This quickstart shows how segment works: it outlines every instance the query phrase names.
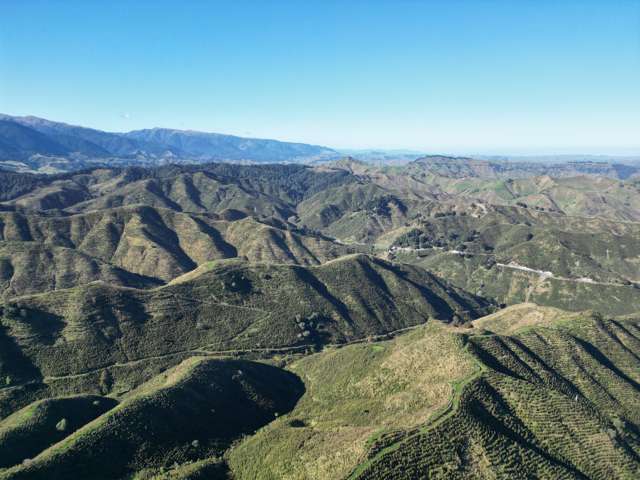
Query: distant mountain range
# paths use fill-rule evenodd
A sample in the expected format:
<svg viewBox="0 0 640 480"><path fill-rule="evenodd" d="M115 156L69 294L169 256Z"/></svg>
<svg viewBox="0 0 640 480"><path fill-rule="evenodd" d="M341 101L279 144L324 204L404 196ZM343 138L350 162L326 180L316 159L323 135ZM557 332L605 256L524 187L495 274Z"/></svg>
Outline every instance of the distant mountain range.
<svg viewBox="0 0 640 480"><path fill-rule="evenodd" d="M14 170L50 172L74 170L102 164L145 165L157 165L169 163L201 163L213 161L226 161L256 163L304 163L339 158L340 154L334 150L321 146L264 139L246 138L223 134L156 128L120 133L109 132L62 123L31 116L19 117L0 114L0 165Z"/></svg>
<svg viewBox="0 0 640 480"><path fill-rule="evenodd" d="M94 168L135 166L154 167L170 164L202 164L215 162L255 164L280 163L317 164L343 160L352 161L354 157L346 157L350 153L366 164L389 165L408 165L419 170L420 175L429 173L450 178L519 178L544 175L559 177L582 175L598 175L621 179L637 176L640 171L640 160L635 157L590 156L586 155L535 157L455 157L443 155L429 155L407 150L375 150L339 151L322 146L265 139L248 138L216 133L159 128L145 129L121 133L109 132L28 116L20 117L0 114L0 169L26 173L62 173Z"/></svg>

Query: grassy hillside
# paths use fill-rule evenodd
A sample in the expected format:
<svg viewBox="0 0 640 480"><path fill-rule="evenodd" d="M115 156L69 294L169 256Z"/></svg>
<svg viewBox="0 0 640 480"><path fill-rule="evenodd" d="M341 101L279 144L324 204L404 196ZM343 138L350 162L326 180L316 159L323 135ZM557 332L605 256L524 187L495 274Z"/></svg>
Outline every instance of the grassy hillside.
<svg viewBox="0 0 640 480"><path fill-rule="evenodd" d="M353 472L351 478L593 478L636 478L640 470L640 445L638 405L640 398L639 375L640 329L637 320L627 321L602 320L596 317L584 317L558 321L554 326L534 326L509 336L479 335L468 337L469 351L481 365L481 373L459 388L448 414L396 442L386 444Z"/></svg>
<svg viewBox="0 0 640 480"><path fill-rule="evenodd" d="M121 478L149 467L170 466L174 463L218 455L235 439L270 421L278 414L290 410L304 389L302 383L292 374L276 368L253 362L194 358L186 361L143 385L117 406L41 453L30 461L1 473L0 478L13 479L56 479L79 478L108 479Z"/></svg>
<svg viewBox="0 0 640 480"><path fill-rule="evenodd" d="M582 312L571 312L551 307L546 307L538 305L534 303L521 303L506 308L489 315L480 318L472 322L473 327L478 330L503 335L512 334L530 327L541 327L552 326L557 323L562 321L566 322L577 321L585 314Z"/></svg>
<svg viewBox="0 0 640 480"><path fill-rule="evenodd" d="M477 366L464 352L461 337L452 334L448 328L434 322L389 341L349 346L316 354L293 363L289 368L303 379L306 389L305 394L289 414L276 420L230 452L229 463L236 479L329 479L344 478L365 455L374 438L393 438L396 434L424 423L439 409L445 406L452 392L451 383L473 373Z"/></svg>
<svg viewBox="0 0 640 480"><path fill-rule="evenodd" d="M247 217L231 221L223 219L216 215L178 213L172 210L146 207L129 207L102 210L90 213L67 216L45 216L33 214L0 213L0 285L5 297L35 293L85 284L95 280L101 280L115 285L146 287L161 284L187 272L208 261L239 256L251 261L313 265L353 252L354 248L338 244L325 237L308 233L279 222L263 222Z"/></svg>
<svg viewBox="0 0 640 480"><path fill-rule="evenodd" d="M71 248L55 246L46 246L37 242L0 242L0 296L6 298L73 287L99 280L118 286L128 286L142 288L149 288L158 286L162 283L159 279L134 273L95 258Z"/></svg>
<svg viewBox="0 0 640 480"><path fill-rule="evenodd" d="M70 397L56 397L35 402L9 416L0 422L0 450L4 453L0 459L0 469L19 464L26 460L27 462L48 447L56 443L95 418L117 405L117 401L111 398L92 395L82 395Z"/></svg>
<svg viewBox="0 0 640 480"><path fill-rule="evenodd" d="M237 352L276 353L278 349L302 351L328 344L341 343L387 333L436 319L446 322L460 322L476 318L492 309L491 304L454 287L418 267L401 266L363 255L355 255L308 268L284 265L250 264L238 261L224 261L207 265L180 280L158 289L147 291L115 287L100 283L11 300L3 306L1 338L8 348L0 351L0 378L9 377L8 389L0 389L0 412L18 407L50 393L37 387L43 383L49 388L57 388L56 379L60 376L71 393L88 388L95 393L130 389L140 382L140 364L130 372L128 366L151 360L149 374L154 373L153 364L180 361L184 356L212 352ZM100 382L100 376L108 374L110 382Z"/></svg>
<svg viewBox="0 0 640 480"><path fill-rule="evenodd" d="M461 478L638 478L640 474L640 222L637 179L604 178L617 169L603 165L555 167L556 176L537 175L535 166L430 157L406 166L376 167L350 160L317 167L289 165L171 165L155 168L102 168L55 176L0 174L0 479L96 478L137 480L202 479L287 479L291 480Z"/></svg>

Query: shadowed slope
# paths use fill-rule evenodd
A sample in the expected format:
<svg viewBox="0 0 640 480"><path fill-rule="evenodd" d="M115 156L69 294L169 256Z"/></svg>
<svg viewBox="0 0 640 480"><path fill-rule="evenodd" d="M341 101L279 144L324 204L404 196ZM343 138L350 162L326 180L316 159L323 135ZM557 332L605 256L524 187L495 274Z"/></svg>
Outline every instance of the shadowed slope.
<svg viewBox="0 0 640 480"><path fill-rule="evenodd" d="M76 430L115 406L118 402L111 398L89 395L83 396L52 398L36 402L16 412L0 422L0 450L3 454L0 458L0 468L4 468L19 464L25 460L29 461L43 450L61 440Z"/></svg>
<svg viewBox="0 0 640 480"><path fill-rule="evenodd" d="M117 479L151 466L168 466L176 462L183 462L220 454L235 438L250 432L272 420L276 414L290 410L303 392L303 385L295 375L267 365L243 361L199 359L194 358L186 361L142 386L119 405L44 452L27 464L0 474L0 478L13 479L63 479L72 478Z"/></svg>

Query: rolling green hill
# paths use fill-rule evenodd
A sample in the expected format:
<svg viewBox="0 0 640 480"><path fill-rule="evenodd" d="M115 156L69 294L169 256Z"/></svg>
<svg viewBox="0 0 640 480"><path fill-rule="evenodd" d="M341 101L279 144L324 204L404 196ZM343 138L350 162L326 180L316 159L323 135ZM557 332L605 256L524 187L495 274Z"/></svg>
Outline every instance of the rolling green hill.
<svg viewBox="0 0 640 480"><path fill-rule="evenodd" d="M0 417L32 401L49 396L83 392L94 393L126 392L168 365L172 365L189 355L251 352L268 354L299 351L381 335L436 319L446 322L461 322L478 317L494 309L490 303L458 289L417 267L397 265L363 255L355 255L309 268L271 264L249 264L239 261L212 262L162 288L145 290L117 287L98 282L70 289L12 299L2 306L2 327L0 341L5 347L0 350L0 378L6 378L7 389L0 389Z"/></svg>
<svg viewBox="0 0 640 480"><path fill-rule="evenodd" d="M302 383L291 373L259 363L243 361L200 359L193 358L184 362L141 386L120 404L82 427L29 461L0 474L0 478L13 479L53 479L82 478L105 479L121 478L151 466L170 466L176 462L182 463L191 459L218 455L226 449L233 440L272 420L276 414L290 410L303 390ZM72 406L62 406L61 415L73 415Z"/></svg>
<svg viewBox="0 0 640 480"><path fill-rule="evenodd" d="M452 391L450 383L473 373L476 365L464 352L461 337L451 334L450 329L431 322L393 340L349 346L316 354L293 363L289 368L305 382L306 392L291 413L278 419L232 450L229 456L229 463L236 479L324 479L345 478L365 455L373 439L422 424L447 403Z"/></svg>
<svg viewBox="0 0 640 480"><path fill-rule="evenodd" d="M607 320L589 313L570 313L528 304L515 306L473 322L474 327L461 328L432 323L390 340L326 350L291 363L288 368L303 380L306 391L294 408L233 448L225 457L235 479L432 478L636 478L639 470L640 437L638 430L640 325L637 319ZM182 467L157 478L182 478ZM196 462L187 467L191 473L200 471Z"/></svg>

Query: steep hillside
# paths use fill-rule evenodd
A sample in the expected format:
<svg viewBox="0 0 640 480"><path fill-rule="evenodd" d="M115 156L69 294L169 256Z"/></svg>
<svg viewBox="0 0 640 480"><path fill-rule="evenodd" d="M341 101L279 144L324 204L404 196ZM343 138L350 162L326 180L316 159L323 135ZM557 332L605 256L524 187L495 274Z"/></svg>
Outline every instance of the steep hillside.
<svg viewBox="0 0 640 480"><path fill-rule="evenodd" d="M31 459L50 446L58 442L78 429L117 405L117 401L111 398L92 395L82 395L67 397L57 397L35 402L11 415L0 422L0 451L4 452L0 460L0 469L20 464Z"/></svg>
<svg viewBox="0 0 640 480"><path fill-rule="evenodd" d="M390 341L353 345L312 355L288 366L305 382L306 392L293 410L286 416L279 418L234 449L229 456L229 462L236 479L344 479L365 455L373 439L422 424L446 404L452 393L451 383L472 374L476 367L472 359L465 354L461 337L451 334L450 329L433 322Z"/></svg>
<svg viewBox="0 0 640 480"><path fill-rule="evenodd" d="M295 206L304 199L328 188L356 181L355 177L344 171L320 171L309 167L294 165L278 165L248 166L214 163L200 166L181 166L173 165L151 169L131 168L94 169L74 174L37 177L25 174L20 189L14 188L4 193L5 207L39 211L51 209L81 211L135 204L143 204L193 212L219 212L232 207L251 215L277 215L284 219L295 213Z"/></svg>
<svg viewBox="0 0 640 480"><path fill-rule="evenodd" d="M74 249L60 246L47 246L37 242L16 242L2 241L0 245L0 297L4 298L68 288L100 280L118 286L127 286L141 288L148 288L160 285L162 282L155 276L150 277L134 273L113 265Z"/></svg>
<svg viewBox="0 0 640 480"><path fill-rule="evenodd" d="M536 177L512 180L459 179L430 176L421 177L408 167L377 168L346 160L333 165L314 168L293 165L247 166L216 164L200 166L170 166L153 169L97 169L72 175L17 179L11 176L5 195L4 208L15 212L2 214L6 240L44 242L48 250L51 246L71 248L91 257L62 278L52 274L54 261L42 266L44 279L31 285L19 280L11 282L9 276L19 263L6 254L3 273L5 296L71 286L95 279L138 287L143 280L122 278L120 270L154 281L167 282L211 260L238 256L257 261L314 265L355 251L374 252L404 262L417 263L465 288L508 304L530 300L562 308L577 309L590 308L613 314L629 313L638 306L638 295L632 284L639 281L640 223L619 220L637 216L636 184L597 177Z"/></svg>
<svg viewBox="0 0 640 480"><path fill-rule="evenodd" d="M638 432L639 415L637 404L640 399L639 372L640 327L637 321L615 321L586 316L582 318L557 323L552 327L534 327L511 336L481 335L468 337L469 353L479 361L480 371L458 388L449 410L439 417L403 437L373 446L368 459L353 472L352 478L500 478L636 478L640 470L640 436Z"/></svg>
<svg viewBox="0 0 640 480"><path fill-rule="evenodd" d="M224 215L184 214L166 208L134 207L105 209L85 214L55 216L30 213L0 213L0 288L4 296L12 296L70 287L100 280L117 285L136 287L152 286L169 281L209 261L219 259L239 257L252 261L313 265L353 252L353 248L336 243L325 237L308 233L279 222L265 223L237 214L238 221L223 220Z"/></svg>
<svg viewBox="0 0 640 480"><path fill-rule="evenodd" d="M0 417L32 401L61 392L77 393L82 392L101 393L128 391L158 367L181 360L186 355L253 352L257 353L302 352L330 344L342 343L391 332L423 323L430 319L458 323L475 318L492 310L491 304L456 288L420 268L393 264L363 255L355 255L308 268L270 264L248 264L238 261L224 261L207 265L164 287L145 291L94 283L76 288L9 300L3 305L0 358L0 378L7 378L5 389L0 389Z"/></svg>
<svg viewBox="0 0 640 480"><path fill-rule="evenodd" d="M551 478L637 478L640 466L640 420L637 409L640 378L640 235L638 182L593 175L524 175L511 179L490 162L455 161L464 170L447 176L417 162L406 166L376 167L347 159L330 165L170 165L154 168L92 168L80 172L41 176L0 172L0 478L208 479ZM160 137L177 148L206 148L222 139L169 130L140 134Z"/></svg>
<svg viewBox="0 0 640 480"><path fill-rule="evenodd" d="M306 227L317 230L346 242L357 243L373 243L380 236L386 232L404 225L410 218L415 217L418 206L414 200L405 199L380 186L369 183L350 183L322 191L298 204L296 222Z"/></svg>
<svg viewBox="0 0 640 480"><path fill-rule="evenodd" d="M392 340L323 351L288 365L305 383L306 391L293 410L248 437L226 456L235 479L430 478L635 478L640 468L638 423L640 325L637 320L606 320L588 313L576 314L529 305L516 306L474 322L475 328L453 328L432 323ZM189 471L198 473L199 465L192 464ZM529 318L520 323L523 314Z"/></svg>
<svg viewBox="0 0 640 480"><path fill-rule="evenodd" d="M296 376L277 368L258 363L244 361L201 359L194 358L186 361L141 386L120 404L66 437L31 460L0 474L0 478L13 479L57 479L80 478L107 479L123 478L149 467L167 467L173 464L221 454L233 440L271 421L274 417L291 409L303 391L303 385ZM64 411L64 416L74 413Z"/></svg>

